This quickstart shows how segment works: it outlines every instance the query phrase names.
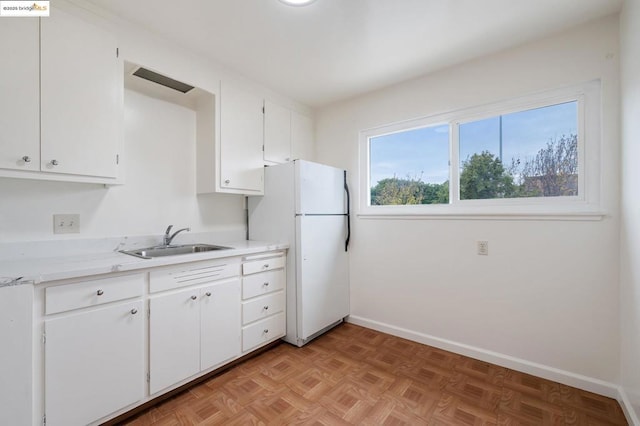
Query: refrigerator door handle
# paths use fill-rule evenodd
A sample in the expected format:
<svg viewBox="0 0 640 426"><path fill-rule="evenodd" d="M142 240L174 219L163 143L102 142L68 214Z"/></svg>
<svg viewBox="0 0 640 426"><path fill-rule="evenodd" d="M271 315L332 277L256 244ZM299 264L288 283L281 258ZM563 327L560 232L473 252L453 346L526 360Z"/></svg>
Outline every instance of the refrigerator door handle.
<svg viewBox="0 0 640 426"><path fill-rule="evenodd" d="M345 242L345 252L348 251L348 246L349 246L351 230L350 227L350 195L349 188L347 182L346 170L344 170L344 188L346 193L347 199L347 209L346 213L347 223L347 236Z"/></svg>

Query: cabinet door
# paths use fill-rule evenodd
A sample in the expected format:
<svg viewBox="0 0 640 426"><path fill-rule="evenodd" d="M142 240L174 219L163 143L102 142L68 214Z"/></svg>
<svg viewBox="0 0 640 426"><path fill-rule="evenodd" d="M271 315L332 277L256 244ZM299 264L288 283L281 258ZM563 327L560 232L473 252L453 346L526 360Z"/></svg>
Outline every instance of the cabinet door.
<svg viewBox="0 0 640 426"><path fill-rule="evenodd" d="M150 339L150 393L153 394L195 374L200 371L200 310L199 301L200 289L189 289L174 293L149 299L150 313L149 335Z"/></svg>
<svg viewBox="0 0 640 426"><path fill-rule="evenodd" d="M39 30L37 18L5 18L0 26L0 55L2 62L0 69L0 168L27 170L39 170L40 165L39 104Z"/></svg>
<svg viewBox="0 0 640 426"><path fill-rule="evenodd" d="M221 84L220 153L220 189L228 189L250 194L261 194L263 190L263 114L262 110L263 104L262 98L224 82Z"/></svg>
<svg viewBox="0 0 640 426"><path fill-rule="evenodd" d="M123 92L121 63L117 57L117 43L113 36L101 29L57 9L48 17L41 20L41 169L48 172L106 177L117 177L117 151L119 144Z"/></svg>
<svg viewBox="0 0 640 426"><path fill-rule="evenodd" d="M144 367L144 334L145 318L142 301L138 300L45 321L46 342L45 347L45 408L47 425L78 425L90 423L143 398L145 378Z"/></svg>
<svg viewBox="0 0 640 426"><path fill-rule="evenodd" d="M240 354L241 326L240 280L236 279L229 281L221 282L202 289L201 304L201 369L205 370L220 364Z"/></svg>
<svg viewBox="0 0 640 426"><path fill-rule="evenodd" d="M269 162L284 163L291 160L291 110L265 100L264 105L265 109L264 116L264 160Z"/></svg>
<svg viewBox="0 0 640 426"><path fill-rule="evenodd" d="M292 158L314 161L315 143L313 120L309 117L305 116L294 111L291 112L291 142Z"/></svg>

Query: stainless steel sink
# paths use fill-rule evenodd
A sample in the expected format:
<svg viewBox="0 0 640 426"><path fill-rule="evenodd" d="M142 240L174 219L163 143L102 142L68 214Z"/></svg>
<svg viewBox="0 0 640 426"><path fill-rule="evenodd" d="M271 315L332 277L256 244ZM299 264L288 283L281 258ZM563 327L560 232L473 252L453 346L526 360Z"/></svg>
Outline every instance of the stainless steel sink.
<svg viewBox="0 0 640 426"><path fill-rule="evenodd" d="M141 258L148 259L159 257L179 255L189 254L221 250L231 249L231 247L205 244L190 244L188 245L182 245L160 246L145 248L134 250L122 250L119 252L123 253Z"/></svg>

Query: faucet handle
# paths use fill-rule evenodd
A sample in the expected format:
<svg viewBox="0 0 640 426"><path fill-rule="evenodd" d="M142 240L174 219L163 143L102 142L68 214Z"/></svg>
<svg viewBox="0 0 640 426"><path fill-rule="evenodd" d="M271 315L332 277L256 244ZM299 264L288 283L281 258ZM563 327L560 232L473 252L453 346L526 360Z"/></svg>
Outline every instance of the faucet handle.
<svg viewBox="0 0 640 426"><path fill-rule="evenodd" d="M165 233L165 235L169 235L171 231L171 230L173 227L173 225L169 225L166 230Z"/></svg>

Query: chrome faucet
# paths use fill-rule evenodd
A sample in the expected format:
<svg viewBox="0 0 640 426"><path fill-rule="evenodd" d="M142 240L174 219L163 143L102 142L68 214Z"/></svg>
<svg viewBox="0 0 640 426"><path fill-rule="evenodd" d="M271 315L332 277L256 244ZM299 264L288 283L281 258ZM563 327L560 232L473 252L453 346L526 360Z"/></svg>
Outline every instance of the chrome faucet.
<svg viewBox="0 0 640 426"><path fill-rule="evenodd" d="M190 228L183 228L178 230L172 234L170 235L171 230L173 227L173 225L169 225L166 230L163 239L163 245L165 246L169 246L174 238L181 232L184 231L190 231Z"/></svg>

